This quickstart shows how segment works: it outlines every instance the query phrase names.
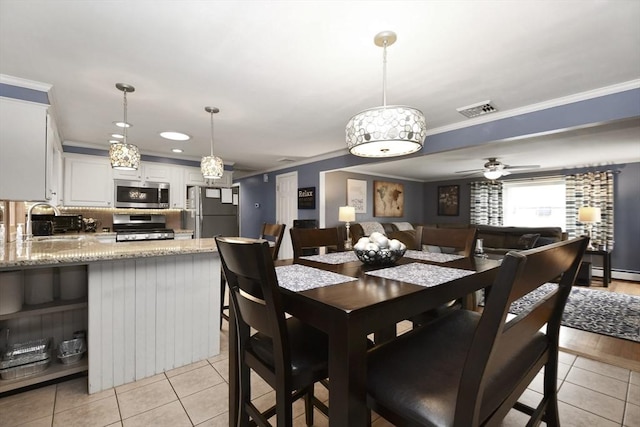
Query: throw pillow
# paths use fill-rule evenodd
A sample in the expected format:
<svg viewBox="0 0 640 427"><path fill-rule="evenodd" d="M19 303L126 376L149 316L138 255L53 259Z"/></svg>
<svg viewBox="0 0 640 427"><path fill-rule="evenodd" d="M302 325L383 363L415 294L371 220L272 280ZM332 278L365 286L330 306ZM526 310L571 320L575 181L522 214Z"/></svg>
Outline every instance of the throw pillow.
<svg viewBox="0 0 640 427"><path fill-rule="evenodd" d="M557 241L555 238L551 237L539 237L536 242L534 246L534 247L538 247L554 243Z"/></svg>
<svg viewBox="0 0 640 427"><path fill-rule="evenodd" d="M379 222L361 222L360 224L362 227L365 236L369 236L374 232L380 232L381 234L386 235L384 228Z"/></svg>
<svg viewBox="0 0 640 427"><path fill-rule="evenodd" d="M518 249L530 249L534 247L537 241L540 237L540 234L523 234L519 239L517 243L518 247Z"/></svg>
<svg viewBox="0 0 640 427"><path fill-rule="evenodd" d="M394 224L397 229L397 230L400 231L414 230L414 227L408 222L393 222L393 226Z"/></svg>

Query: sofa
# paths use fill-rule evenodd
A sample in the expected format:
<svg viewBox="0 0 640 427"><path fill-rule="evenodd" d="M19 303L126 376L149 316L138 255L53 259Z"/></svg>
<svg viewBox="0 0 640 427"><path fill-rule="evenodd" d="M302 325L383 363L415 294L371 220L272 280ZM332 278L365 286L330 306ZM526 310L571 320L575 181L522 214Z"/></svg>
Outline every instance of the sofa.
<svg viewBox="0 0 640 427"><path fill-rule="evenodd" d="M426 224L425 227L450 228L462 228L475 227L478 231L477 238L482 239L483 249L484 253L501 257L511 250L522 250L540 246L568 239L568 235L559 227L516 227L481 225L477 224L449 223L442 223L440 224Z"/></svg>
<svg viewBox="0 0 640 427"><path fill-rule="evenodd" d="M416 249L416 225L406 222L381 222L369 221L371 222L353 223L350 226L350 232L351 240L353 244L357 243L359 239L365 236L369 236L372 232L376 231L385 235L389 238L399 240L405 244L408 249Z"/></svg>
<svg viewBox="0 0 640 427"><path fill-rule="evenodd" d="M511 250L520 250L533 248L560 241L567 240L568 236L560 227L514 227L479 225L474 225L478 230L477 238L482 239L484 252L488 254L504 255Z"/></svg>

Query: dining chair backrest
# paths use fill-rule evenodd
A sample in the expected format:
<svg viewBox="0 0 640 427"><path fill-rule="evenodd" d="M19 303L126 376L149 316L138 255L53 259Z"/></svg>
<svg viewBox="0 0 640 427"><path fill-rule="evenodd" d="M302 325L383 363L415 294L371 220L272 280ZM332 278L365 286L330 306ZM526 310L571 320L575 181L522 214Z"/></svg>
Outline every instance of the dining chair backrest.
<svg viewBox="0 0 640 427"><path fill-rule="evenodd" d="M239 320L250 327L275 339L274 343L286 350L287 344L287 336L284 324L285 318L275 273L275 269L268 242L238 237L217 237L216 241L224 273L230 293L230 301L236 309Z"/></svg>
<svg viewBox="0 0 640 427"><path fill-rule="evenodd" d="M372 350L368 360L368 399L370 407L395 425L441 425L464 427L499 425L512 407L536 418L526 425L538 425L541 419L551 426L559 426L557 395L558 340L563 312L588 242L587 238L582 237L527 250L507 253L487 294L483 311L458 310ZM524 312L507 320L511 304L523 296L537 289L546 290L545 285L560 276L559 283ZM543 395L535 409L517 401L544 366Z"/></svg>
<svg viewBox="0 0 640 427"><path fill-rule="evenodd" d="M419 227L416 236L418 240L418 248L422 248L425 245L446 248L452 248L457 252L466 257L473 256L475 250L477 231L475 227L467 228L446 228L424 227Z"/></svg>
<svg viewBox="0 0 640 427"><path fill-rule="evenodd" d="M277 224L263 223L261 231L259 238L262 239L268 240L273 243L270 248L272 255L273 260L277 260L282 240L286 226L285 224Z"/></svg>
<svg viewBox="0 0 640 427"><path fill-rule="evenodd" d="M475 425L470 421L485 419L488 415L495 420L502 420L544 365L547 376L544 388L555 388L558 352L558 340L563 312L588 242L585 237L520 252L512 251L505 256L495 281L490 290L464 365L457 400L456 425ZM560 281L555 289L537 302L527 311L506 322L511 303L559 277ZM504 395L487 391L491 386L494 379L504 374L504 369L516 366L512 376L520 379L513 390L503 390ZM526 345L529 353L539 352L537 362L531 366L524 363L514 363ZM555 395L555 390L546 389L544 396ZM539 332L546 325L544 336Z"/></svg>
<svg viewBox="0 0 640 427"><path fill-rule="evenodd" d="M338 228L318 228L314 229L308 228L290 228L291 237L294 255L296 259L304 255L304 249L318 248L325 247L331 250L340 251L345 251L344 238Z"/></svg>
<svg viewBox="0 0 640 427"><path fill-rule="evenodd" d="M287 318L284 311L274 263L268 241L238 237L216 237L216 243L229 290L230 300L230 332L234 335L230 342L235 344L230 352L230 365L238 368L229 371L238 372L239 386L239 397L238 420L252 418L257 425L270 426L268 419L276 415L277 425L292 426L292 404L295 399L305 397L306 424L313 425L313 405L327 414L327 407L314 396L313 384L328 377L328 347L326 334L309 327L293 317ZM275 390L276 404L262 413L251 401L249 368L254 371Z"/></svg>

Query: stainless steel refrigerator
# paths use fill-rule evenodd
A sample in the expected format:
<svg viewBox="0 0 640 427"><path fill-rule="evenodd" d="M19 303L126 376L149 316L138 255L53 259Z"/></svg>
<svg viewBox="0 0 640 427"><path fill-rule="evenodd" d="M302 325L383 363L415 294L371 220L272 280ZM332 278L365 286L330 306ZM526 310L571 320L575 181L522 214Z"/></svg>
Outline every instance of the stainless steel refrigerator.
<svg viewBox="0 0 640 427"><path fill-rule="evenodd" d="M194 229L194 238L210 238L218 235L227 236L239 236L239 230L238 208L239 200L239 187L223 188L203 187L196 186L187 188L187 209L182 212L182 229Z"/></svg>

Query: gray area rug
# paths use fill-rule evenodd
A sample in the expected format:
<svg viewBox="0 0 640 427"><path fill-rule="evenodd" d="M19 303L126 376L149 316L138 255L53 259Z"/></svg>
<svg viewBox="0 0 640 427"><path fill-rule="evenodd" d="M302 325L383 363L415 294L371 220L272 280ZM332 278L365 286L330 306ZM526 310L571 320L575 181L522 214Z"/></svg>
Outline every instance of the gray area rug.
<svg viewBox="0 0 640 427"><path fill-rule="evenodd" d="M564 310L562 325L591 332L625 339L640 342L640 296L635 296L580 287L573 287ZM514 302L509 311L517 315L530 308L540 297L554 289L557 285L549 283Z"/></svg>

